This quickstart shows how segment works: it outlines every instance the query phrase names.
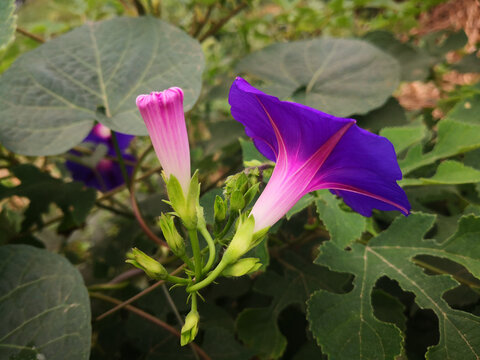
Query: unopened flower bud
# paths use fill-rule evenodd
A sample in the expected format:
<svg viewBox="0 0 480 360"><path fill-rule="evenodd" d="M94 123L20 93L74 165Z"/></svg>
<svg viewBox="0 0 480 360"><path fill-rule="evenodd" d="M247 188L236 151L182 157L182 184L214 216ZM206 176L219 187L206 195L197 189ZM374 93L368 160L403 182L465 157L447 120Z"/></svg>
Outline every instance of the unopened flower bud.
<svg viewBox="0 0 480 360"><path fill-rule="evenodd" d="M175 226L174 220L173 216L162 214L158 222L161 228L166 241L170 248L174 254L180 257L185 254L185 243L183 239L178 232Z"/></svg>
<svg viewBox="0 0 480 360"><path fill-rule="evenodd" d="M128 260L125 262L129 263L142 270L151 278L157 280L162 280L167 279L168 273L162 264L147 255L143 252L136 248L133 248L131 252L127 254Z"/></svg>
<svg viewBox="0 0 480 360"><path fill-rule="evenodd" d="M186 345L194 340L198 332L198 326L200 318L197 311L191 310L185 318L185 322L181 330L181 344L182 346Z"/></svg>
<svg viewBox="0 0 480 360"><path fill-rule="evenodd" d="M226 206L224 201L221 197L217 195L215 199L214 206L214 217L216 222L222 222L226 217Z"/></svg>
<svg viewBox="0 0 480 360"><path fill-rule="evenodd" d="M242 192L238 190L236 190L232 192L230 199L230 209L231 213L239 211L243 209L245 205L245 202L244 197Z"/></svg>
<svg viewBox="0 0 480 360"><path fill-rule="evenodd" d="M248 178L246 174L243 171L238 177L236 180L235 189L239 191L243 194L247 191L249 184Z"/></svg>
<svg viewBox="0 0 480 360"><path fill-rule="evenodd" d="M165 172L167 179L173 175L177 178L186 195L187 195L190 177L190 154L187 130L185 121L183 105L184 94L181 88L174 87L161 92L153 92L149 94L137 96L136 103L141 115L145 123L157 156Z"/></svg>
<svg viewBox="0 0 480 360"><path fill-rule="evenodd" d="M223 276L239 277L257 271L262 265L258 258L243 258L225 268L222 273Z"/></svg>

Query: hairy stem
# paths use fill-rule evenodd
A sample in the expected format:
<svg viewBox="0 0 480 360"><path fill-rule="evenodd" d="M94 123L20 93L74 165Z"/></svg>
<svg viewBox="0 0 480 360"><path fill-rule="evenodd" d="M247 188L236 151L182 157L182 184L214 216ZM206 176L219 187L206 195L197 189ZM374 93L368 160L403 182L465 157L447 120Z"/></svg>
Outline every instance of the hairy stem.
<svg viewBox="0 0 480 360"><path fill-rule="evenodd" d="M202 272L202 256L200 250L198 238L197 231L196 229L192 230L188 230L190 240L194 259L195 274L196 282L199 282L201 278Z"/></svg>
<svg viewBox="0 0 480 360"><path fill-rule="evenodd" d="M228 264L227 262L222 260L210 274L203 280L191 286L187 287L187 292L193 293L203 288L211 283L218 277Z"/></svg>

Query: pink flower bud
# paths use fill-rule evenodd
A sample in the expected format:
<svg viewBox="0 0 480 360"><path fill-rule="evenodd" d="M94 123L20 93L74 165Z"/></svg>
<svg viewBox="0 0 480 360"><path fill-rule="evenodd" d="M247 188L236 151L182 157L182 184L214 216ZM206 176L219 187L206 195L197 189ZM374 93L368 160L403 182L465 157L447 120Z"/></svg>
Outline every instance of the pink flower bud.
<svg viewBox="0 0 480 360"><path fill-rule="evenodd" d="M183 92L181 88L174 87L160 92L153 92L148 95L139 95L136 100L136 103L144 120L158 158L168 179L172 174L177 178L185 194L188 192L191 174L190 171L190 158L189 145L183 107Z"/></svg>

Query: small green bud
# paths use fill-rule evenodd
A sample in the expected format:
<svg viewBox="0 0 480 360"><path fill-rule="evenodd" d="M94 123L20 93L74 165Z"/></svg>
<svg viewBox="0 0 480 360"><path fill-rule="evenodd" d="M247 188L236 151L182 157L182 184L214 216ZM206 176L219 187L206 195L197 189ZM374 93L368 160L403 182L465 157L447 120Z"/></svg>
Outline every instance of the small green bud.
<svg viewBox="0 0 480 360"><path fill-rule="evenodd" d="M223 256L223 260L230 264L237 261L243 255L251 248L251 244L253 239L253 232L255 225L255 219L251 216L247 218L240 218L235 234L232 240L226 250Z"/></svg>
<svg viewBox="0 0 480 360"><path fill-rule="evenodd" d="M245 202L244 197L242 192L238 190L236 190L232 192L230 199L230 211L231 213L240 211L241 210L245 207Z"/></svg>
<svg viewBox="0 0 480 360"><path fill-rule="evenodd" d="M238 277L257 271L262 265L258 258L243 258L225 268L222 273L223 276Z"/></svg>
<svg viewBox="0 0 480 360"><path fill-rule="evenodd" d="M245 202L245 206L248 206L252 200L253 200L259 189L260 184L258 183L256 183L245 193L244 198Z"/></svg>
<svg viewBox="0 0 480 360"><path fill-rule="evenodd" d="M150 277L157 280L162 280L167 279L168 273L162 264L147 255L143 252L136 248L133 248L132 251L127 254L127 258L126 262L131 264L136 267L142 270Z"/></svg>
<svg viewBox="0 0 480 360"><path fill-rule="evenodd" d="M214 217L216 222L222 222L226 217L226 206L224 201L221 197L217 195L215 199L214 206Z"/></svg>
<svg viewBox="0 0 480 360"><path fill-rule="evenodd" d="M185 254L185 244L184 240L180 235L177 230L174 223L174 217L169 215L161 214L158 222L167 243L174 254L180 257Z"/></svg>
<svg viewBox="0 0 480 360"><path fill-rule="evenodd" d="M200 319L199 315L197 311L192 310L186 315L185 322L181 330L181 345L184 346L193 341L198 333L198 324Z"/></svg>
<svg viewBox="0 0 480 360"><path fill-rule="evenodd" d="M246 174L243 172L241 173L240 173L236 181L235 186L235 190L237 190L241 192L243 194L247 191L249 184L248 178Z"/></svg>
<svg viewBox="0 0 480 360"><path fill-rule="evenodd" d="M226 196L230 196L230 195L235 189L236 179L238 178L239 174L234 174L236 175L231 175L226 178L224 188L224 195Z"/></svg>

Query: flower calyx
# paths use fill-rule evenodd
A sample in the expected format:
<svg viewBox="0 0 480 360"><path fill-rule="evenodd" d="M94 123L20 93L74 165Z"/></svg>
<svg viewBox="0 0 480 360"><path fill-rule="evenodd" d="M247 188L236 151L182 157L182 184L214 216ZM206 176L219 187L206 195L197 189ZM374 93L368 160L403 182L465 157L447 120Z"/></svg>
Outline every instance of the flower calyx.
<svg viewBox="0 0 480 360"><path fill-rule="evenodd" d="M178 179L173 174L168 177L164 174L163 175L167 188L169 200L167 203L171 205L176 214L180 218L187 229L190 230L196 229L197 225L197 208L199 205L200 185L198 179L198 171L196 171L190 181L190 182L187 194L185 194Z"/></svg>
<svg viewBox="0 0 480 360"><path fill-rule="evenodd" d="M160 263L137 248L133 248L132 251L127 254L127 258L126 262L131 264L136 267L144 271L147 275L153 279L158 280L164 280L168 278L168 273L166 269Z"/></svg>
<svg viewBox="0 0 480 360"><path fill-rule="evenodd" d="M258 258L243 258L228 266L223 270L222 275L229 277L238 277L252 273L258 270L262 265L262 264Z"/></svg>

